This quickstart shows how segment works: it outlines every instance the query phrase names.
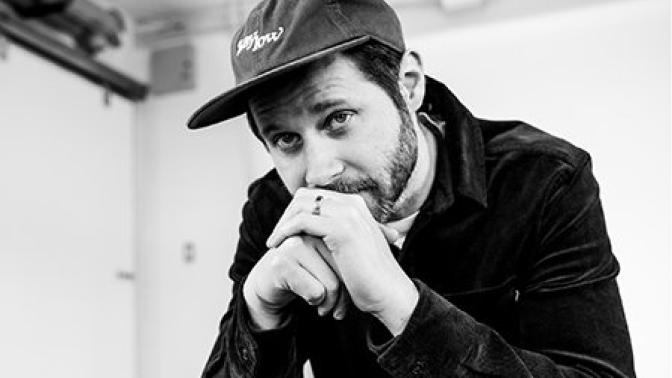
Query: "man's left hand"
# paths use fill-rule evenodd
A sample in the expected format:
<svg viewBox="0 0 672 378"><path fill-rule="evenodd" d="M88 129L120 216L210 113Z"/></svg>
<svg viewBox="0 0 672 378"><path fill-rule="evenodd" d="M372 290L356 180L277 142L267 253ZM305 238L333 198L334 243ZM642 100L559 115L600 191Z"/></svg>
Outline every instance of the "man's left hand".
<svg viewBox="0 0 672 378"><path fill-rule="evenodd" d="M293 235L308 234L322 239L332 258L327 260L336 265L332 267L339 275L356 307L375 316L396 336L403 331L418 301L418 292L415 286L399 265L391 252L383 231L384 227L377 223L369 211L363 198L355 194L346 194L325 190L300 188L296 193L292 201L279 221L267 242L269 248L276 247L285 239Z"/></svg>

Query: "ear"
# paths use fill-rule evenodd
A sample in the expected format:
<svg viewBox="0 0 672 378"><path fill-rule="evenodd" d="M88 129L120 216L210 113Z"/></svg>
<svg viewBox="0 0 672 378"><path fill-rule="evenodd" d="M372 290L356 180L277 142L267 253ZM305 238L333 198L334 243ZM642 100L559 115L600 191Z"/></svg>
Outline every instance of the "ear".
<svg viewBox="0 0 672 378"><path fill-rule="evenodd" d="M423 71L421 59L418 53L408 49L404 54L401 60L399 77L402 95L403 95L411 112L415 112L421 107L425 93L425 76Z"/></svg>

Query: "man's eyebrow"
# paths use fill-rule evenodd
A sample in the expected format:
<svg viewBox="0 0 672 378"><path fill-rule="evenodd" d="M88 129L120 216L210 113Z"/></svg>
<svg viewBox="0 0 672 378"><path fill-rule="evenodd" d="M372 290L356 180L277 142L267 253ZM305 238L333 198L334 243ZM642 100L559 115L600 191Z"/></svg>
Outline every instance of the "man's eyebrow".
<svg viewBox="0 0 672 378"><path fill-rule="evenodd" d="M270 123L261 127L261 132L259 133L263 136L261 137L267 137L270 133L279 129L276 124Z"/></svg>
<svg viewBox="0 0 672 378"><path fill-rule="evenodd" d="M320 113L328 109L346 104L346 101L341 99L335 99L331 100L327 100L318 102L312 105L310 109L311 113L315 114Z"/></svg>

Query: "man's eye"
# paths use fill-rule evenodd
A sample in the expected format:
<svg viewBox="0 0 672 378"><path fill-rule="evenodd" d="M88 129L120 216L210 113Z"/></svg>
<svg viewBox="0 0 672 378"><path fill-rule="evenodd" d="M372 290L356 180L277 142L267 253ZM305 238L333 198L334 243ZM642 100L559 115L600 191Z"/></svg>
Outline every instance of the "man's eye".
<svg viewBox="0 0 672 378"><path fill-rule="evenodd" d="M299 137L294 134L284 133L280 134L273 138L273 144L278 148L282 150L290 150L297 145L299 141Z"/></svg>
<svg viewBox="0 0 672 378"><path fill-rule="evenodd" d="M350 120L354 113L350 111L340 111L332 114L327 121L327 127L333 129L337 129L342 127L348 124Z"/></svg>

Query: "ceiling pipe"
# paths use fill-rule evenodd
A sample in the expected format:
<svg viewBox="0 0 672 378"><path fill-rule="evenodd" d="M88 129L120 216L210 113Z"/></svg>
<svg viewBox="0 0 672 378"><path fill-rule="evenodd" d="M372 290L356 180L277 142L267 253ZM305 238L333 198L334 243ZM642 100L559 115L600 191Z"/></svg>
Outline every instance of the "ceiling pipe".
<svg viewBox="0 0 672 378"><path fill-rule="evenodd" d="M148 86L133 79L103 64L96 61L81 51L66 46L51 38L36 31L27 24L9 13L0 11L0 34L4 35L10 40L19 45L96 84L119 95L132 101L140 101L146 98L149 90Z"/></svg>

